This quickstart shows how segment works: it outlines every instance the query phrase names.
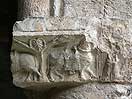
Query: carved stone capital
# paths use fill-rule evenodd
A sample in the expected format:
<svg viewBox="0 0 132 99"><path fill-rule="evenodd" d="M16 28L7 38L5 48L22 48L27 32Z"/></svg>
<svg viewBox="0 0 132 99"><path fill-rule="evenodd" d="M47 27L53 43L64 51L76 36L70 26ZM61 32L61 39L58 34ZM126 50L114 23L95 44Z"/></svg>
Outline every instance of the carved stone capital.
<svg viewBox="0 0 132 99"><path fill-rule="evenodd" d="M72 86L79 84L96 81L99 82L105 82L132 83L131 63L132 59L131 54L132 41L127 39L126 37L122 38L123 34L118 35L118 32L124 31L124 33L128 33L129 31L128 27L125 26L126 21L121 21L117 19L111 21L111 25L105 24L105 20L100 23L97 25L91 25L84 28L86 29L79 29L79 27L74 27L70 26L70 28L62 25L69 25L66 23L55 28L51 21L47 21L53 18L46 20L42 18L28 18L23 21L16 22L14 26L13 39L11 56L12 60L12 66L11 70L12 70L14 80L14 84L20 87L27 88L34 88L42 86L46 88L57 86L65 86L70 84ZM61 24L66 19L60 19L64 20L59 23ZM44 26L50 26L54 28L46 27ZM102 20L98 19L98 23ZM73 21L74 25L77 21ZM128 25L130 24L128 19ZM104 24L102 27L102 22ZM57 20L57 18L54 19ZM57 24L60 22L56 23Z"/></svg>

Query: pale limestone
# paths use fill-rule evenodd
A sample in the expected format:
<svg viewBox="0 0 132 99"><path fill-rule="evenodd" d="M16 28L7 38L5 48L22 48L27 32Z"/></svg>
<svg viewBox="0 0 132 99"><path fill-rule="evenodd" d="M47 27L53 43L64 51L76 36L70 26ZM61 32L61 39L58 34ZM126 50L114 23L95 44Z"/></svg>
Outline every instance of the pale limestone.
<svg viewBox="0 0 132 99"><path fill-rule="evenodd" d="M89 19L89 25L86 26L85 29L78 29L71 26L67 23L71 28L64 26L60 25L61 27L57 26L62 29L60 29L50 30L50 28L43 29L41 32L37 31L24 31L24 27L25 24L29 25L32 30L36 30L32 24L31 20L41 20L41 28L49 25L50 24L42 20L45 19L32 19L28 18L18 23L14 27L14 40L12 50L14 50L18 53L24 53L34 55L37 59L39 63L38 69L40 73L45 78L39 77L37 81L32 80L28 82L42 83L59 82L71 82L75 81L77 83L81 83L91 81L115 82L119 82L121 83L125 82L132 83L131 64L131 48L132 40L131 42L132 35L130 30L131 24L131 20L108 19L101 20L97 18L93 18ZM21 82L25 81L24 79L18 81ZM11 68L16 68L13 64ZM25 30L28 30L26 26ZM20 30L20 26L23 30ZM14 74L15 75L20 72L16 72L18 73ZM13 79L19 79L19 75L18 78ZM17 82L17 80L13 80ZM31 22L30 24L27 23Z"/></svg>
<svg viewBox="0 0 132 99"><path fill-rule="evenodd" d="M51 97L50 99L132 99L132 88L131 88L132 86L130 85L113 84L103 84L95 83L91 84L92 83L80 86L73 88L67 89L69 90L64 90L60 92L54 92L56 93L52 96Z"/></svg>
<svg viewBox="0 0 132 99"><path fill-rule="evenodd" d="M92 90L91 92L85 93L83 89L77 88L79 95L80 96L75 95L75 98L73 98L74 94L69 90L65 92L66 96L63 98L63 92L58 95L57 94L55 99L87 99L91 98L96 99L132 99L132 94L127 95L127 90L132 88L130 85L123 85L125 86L112 84L115 83L121 83L132 84L132 11L131 0L21 0L20 12L19 17L24 20L16 22L13 28L13 39L12 50L11 54L12 64L11 68L13 75L13 81L15 85L24 88L34 89L38 90L41 89L45 89L55 87L59 87L72 86L80 84L85 89L82 84L92 82L97 82L97 85L91 84L92 85L87 84L86 91L90 88L93 89L97 87L96 91ZM109 83L108 87L104 85L98 85L98 82ZM110 91L107 93L108 90L104 87L107 87ZM112 96L105 96L109 94ZM103 91L102 94L99 90ZM112 94L108 93L112 91Z"/></svg>

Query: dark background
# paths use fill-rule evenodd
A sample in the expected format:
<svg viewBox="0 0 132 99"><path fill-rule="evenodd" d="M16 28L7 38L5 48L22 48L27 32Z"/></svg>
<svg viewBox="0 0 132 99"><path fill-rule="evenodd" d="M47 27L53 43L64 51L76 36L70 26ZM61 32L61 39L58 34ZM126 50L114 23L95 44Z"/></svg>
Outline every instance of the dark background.
<svg viewBox="0 0 132 99"><path fill-rule="evenodd" d="M26 99L25 95L24 94L23 89L21 89L17 87L14 86L12 82L12 75L10 69L11 64L10 57L10 51L12 39L12 29L13 25L17 19L17 0L1 0L0 3L0 99Z"/></svg>

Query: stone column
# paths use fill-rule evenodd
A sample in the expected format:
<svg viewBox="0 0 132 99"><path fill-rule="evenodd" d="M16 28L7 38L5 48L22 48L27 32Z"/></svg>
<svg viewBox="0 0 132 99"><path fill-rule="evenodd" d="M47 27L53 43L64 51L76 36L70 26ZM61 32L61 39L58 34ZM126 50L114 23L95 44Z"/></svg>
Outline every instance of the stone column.
<svg viewBox="0 0 132 99"><path fill-rule="evenodd" d="M19 0L18 3L18 17L19 19L23 19L29 17L44 17L49 16L49 4L50 4L49 0Z"/></svg>
<svg viewBox="0 0 132 99"><path fill-rule="evenodd" d="M13 75L13 81L16 86L30 90L26 92L30 99L42 99L46 97L49 99L115 99L131 99L132 97L132 42L132 34L131 30L132 26L132 15L131 2L128 0L115 0L117 1L109 0L72 0L21 0L19 3L19 17L25 20L18 21L14 24L13 31L13 39L11 55L12 62L12 66L11 70Z"/></svg>

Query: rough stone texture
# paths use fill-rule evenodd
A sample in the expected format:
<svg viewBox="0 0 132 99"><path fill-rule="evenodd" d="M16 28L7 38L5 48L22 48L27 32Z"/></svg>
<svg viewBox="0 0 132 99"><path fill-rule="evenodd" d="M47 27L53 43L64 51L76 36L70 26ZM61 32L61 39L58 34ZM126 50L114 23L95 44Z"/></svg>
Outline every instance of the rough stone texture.
<svg viewBox="0 0 132 99"><path fill-rule="evenodd" d="M54 92L54 95L49 98L50 99L132 99L132 87L131 85L127 85L113 84L101 84L97 83L91 84L92 83L85 85L84 85L77 87L65 90L62 91L57 93L58 92Z"/></svg>
<svg viewBox="0 0 132 99"><path fill-rule="evenodd" d="M89 81L116 82L127 82L132 83L131 60L132 52L131 48L132 40L131 42L132 34L130 29L131 27L131 21L129 20L109 19L105 19L101 20L97 18L93 18L89 19L89 25L83 30L78 28L74 28L72 24L67 27L66 26L68 23L65 22L64 26L60 25L58 27L53 25L50 27L49 22L50 19L45 22L44 19L30 19L28 18L21 22L17 22L14 26L14 39L12 49L12 57L14 61L12 67L14 77L14 81L19 82L23 82L28 80L30 82L39 82L43 83L58 82L64 81L65 82L75 82L80 83ZM34 68L36 70L28 70L24 67ZM63 23L61 20L60 24ZM71 26L71 29L68 28ZM55 27L56 28L51 28L51 27ZM75 23L77 22L72 22Z"/></svg>
<svg viewBox="0 0 132 99"><path fill-rule="evenodd" d="M119 84L111 83L113 84L105 83L88 83L90 84L85 84L81 86L79 86L68 88L55 88L55 87L47 91L28 90L26 92L27 96L29 96L29 98L27 99L132 99L132 85L128 84L127 85L125 84Z"/></svg>
<svg viewBox="0 0 132 99"><path fill-rule="evenodd" d="M11 55L12 61L12 71L14 80L14 84L20 87L26 88L37 89L44 89L53 87L72 86L79 84L87 83L92 82L96 82L123 83L132 84L132 21L131 17L132 13L131 6L131 0L21 0L20 15L23 21L17 21L14 26L13 31L13 42ZM108 89L112 91L105 92L107 85L99 85L93 84L87 85L86 89L93 88L91 93L88 92L85 97L85 92L82 90L83 86L76 90L81 90L80 97L84 94L84 97L90 98L109 99L132 99L131 95L126 96L126 95L115 97L117 96L104 97L111 92L110 96L116 94L114 87L118 88L119 90L120 86L112 84L108 85ZM74 99L74 95L70 91L63 92L70 95L66 99ZM102 89L103 93L95 94L100 91L97 87L94 92L94 85ZM61 98L61 92L56 99L64 99L63 97ZM78 98L75 94L76 98L75 99L86 99L84 98ZM123 85L121 88L127 87L127 85ZM131 89L132 87L128 85Z"/></svg>
<svg viewBox="0 0 132 99"><path fill-rule="evenodd" d="M18 3L18 17L19 19L23 19L29 17L43 17L48 16L49 8L49 0L19 0Z"/></svg>

